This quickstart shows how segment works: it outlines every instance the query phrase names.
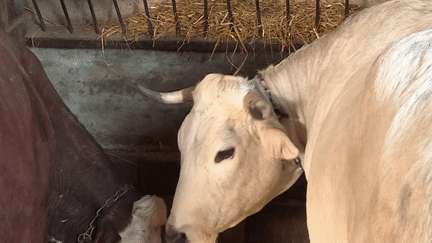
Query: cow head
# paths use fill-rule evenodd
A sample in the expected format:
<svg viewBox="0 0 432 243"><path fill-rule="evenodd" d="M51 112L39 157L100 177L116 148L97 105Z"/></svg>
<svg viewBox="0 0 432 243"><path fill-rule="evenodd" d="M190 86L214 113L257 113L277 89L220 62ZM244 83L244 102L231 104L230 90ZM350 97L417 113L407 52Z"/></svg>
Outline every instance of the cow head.
<svg viewBox="0 0 432 243"><path fill-rule="evenodd" d="M214 243L219 233L237 224L248 216L257 212L272 199L290 187L301 175L302 169L292 161L299 155L299 151L290 140L284 128L279 122L267 97L256 85L245 78L215 74L209 74L194 88L176 92L180 99L174 97L170 94L158 94L141 87L141 92L159 99L162 98L170 101L193 98L194 106L183 122L178 135L178 142L181 155L181 171L170 216L167 223L166 238L168 242Z"/></svg>

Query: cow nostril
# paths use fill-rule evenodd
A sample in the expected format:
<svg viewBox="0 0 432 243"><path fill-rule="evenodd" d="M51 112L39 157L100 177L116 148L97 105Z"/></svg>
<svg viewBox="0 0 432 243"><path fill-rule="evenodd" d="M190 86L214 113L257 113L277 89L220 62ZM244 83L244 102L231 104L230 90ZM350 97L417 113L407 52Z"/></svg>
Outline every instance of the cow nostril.
<svg viewBox="0 0 432 243"><path fill-rule="evenodd" d="M187 242L187 238L185 233L176 231L173 227L169 226L167 226L165 232L165 239L167 242L168 243L185 243Z"/></svg>
<svg viewBox="0 0 432 243"><path fill-rule="evenodd" d="M186 243L187 238L185 233L181 233L178 238L177 243Z"/></svg>

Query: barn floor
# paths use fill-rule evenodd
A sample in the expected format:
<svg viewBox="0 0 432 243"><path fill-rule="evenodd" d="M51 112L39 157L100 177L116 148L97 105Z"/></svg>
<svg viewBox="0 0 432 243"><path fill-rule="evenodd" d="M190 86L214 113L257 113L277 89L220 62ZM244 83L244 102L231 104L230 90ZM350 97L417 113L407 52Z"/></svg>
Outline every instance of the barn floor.
<svg viewBox="0 0 432 243"><path fill-rule="evenodd" d="M306 181L303 175L296 184L286 192L277 197L262 210L256 214L251 216L235 227L220 234L218 239L218 243L281 243L289 242L304 243L309 242L306 225L305 194ZM143 195L148 194L161 196L166 202L169 212L171 205L180 169L178 151L142 153L136 151L106 150L108 154L117 167L119 172L124 174L123 178L127 178L135 182L135 186Z"/></svg>

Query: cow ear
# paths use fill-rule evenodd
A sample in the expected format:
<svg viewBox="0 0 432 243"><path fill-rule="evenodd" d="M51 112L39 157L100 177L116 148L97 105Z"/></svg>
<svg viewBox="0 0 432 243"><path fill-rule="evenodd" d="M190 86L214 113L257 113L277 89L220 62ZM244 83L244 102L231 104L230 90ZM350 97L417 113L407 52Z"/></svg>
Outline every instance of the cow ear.
<svg viewBox="0 0 432 243"><path fill-rule="evenodd" d="M253 118L259 120L263 120L269 117L271 114L272 107L271 106L265 99L256 93L254 92L250 92L244 97L243 104L244 108L248 111Z"/></svg>
<svg viewBox="0 0 432 243"><path fill-rule="evenodd" d="M295 159L299 154L299 150L290 139L281 126L277 126L265 124L262 128L259 135L261 139L263 147L266 153L272 158L287 160Z"/></svg>
<svg viewBox="0 0 432 243"><path fill-rule="evenodd" d="M270 157L280 159L288 160L296 158L299 154L299 150L290 139L275 115L272 111L273 108L268 101L258 94L252 91L247 94L244 98L243 103L244 108L248 111L253 118L257 120L263 120L258 124L259 128L258 131L265 151ZM273 115L275 119L268 119Z"/></svg>

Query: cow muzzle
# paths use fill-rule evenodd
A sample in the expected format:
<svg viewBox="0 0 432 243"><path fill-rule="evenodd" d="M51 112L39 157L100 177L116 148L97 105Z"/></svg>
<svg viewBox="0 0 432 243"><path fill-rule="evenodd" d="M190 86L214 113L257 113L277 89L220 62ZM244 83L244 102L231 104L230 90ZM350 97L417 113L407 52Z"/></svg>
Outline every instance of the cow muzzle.
<svg viewBox="0 0 432 243"><path fill-rule="evenodd" d="M188 242L186 234L182 232L179 232L169 225L166 226L165 235L165 239L167 242L168 243L186 243Z"/></svg>
<svg viewBox="0 0 432 243"><path fill-rule="evenodd" d="M167 223L165 230L164 240L165 239L167 243L215 243L218 233L215 232L210 234L198 228L198 229L191 225L184 225L180 228L175 228L172 224Z"/></svg>

